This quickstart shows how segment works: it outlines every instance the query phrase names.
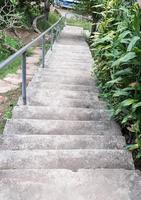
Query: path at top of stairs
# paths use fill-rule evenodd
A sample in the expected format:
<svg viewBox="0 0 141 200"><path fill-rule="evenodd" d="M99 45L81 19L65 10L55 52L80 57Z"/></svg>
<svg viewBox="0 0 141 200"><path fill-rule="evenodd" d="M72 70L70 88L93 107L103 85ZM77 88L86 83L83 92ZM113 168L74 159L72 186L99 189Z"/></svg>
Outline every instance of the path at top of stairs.
<svg viewBox="0 0 141 200"><path fill-rule="evenodd" d="M35 75L29 85L27 91L27 105L23 106L20 97L17 105L14 109L12 118L7 121L3 136L0 139L0 200L97 200L141 200L141 181L140 174L135 170L131 153L125 149L125 140L121 133L119 126L114 121L110 119L105 103L99 97L99 93L94 76L91 76L91 68L93 64L93 60L88 46L83 36L83 29L76 27L66 26L58 40L54 43L52 54L46 57L45 69L40 68Z"/></svg>

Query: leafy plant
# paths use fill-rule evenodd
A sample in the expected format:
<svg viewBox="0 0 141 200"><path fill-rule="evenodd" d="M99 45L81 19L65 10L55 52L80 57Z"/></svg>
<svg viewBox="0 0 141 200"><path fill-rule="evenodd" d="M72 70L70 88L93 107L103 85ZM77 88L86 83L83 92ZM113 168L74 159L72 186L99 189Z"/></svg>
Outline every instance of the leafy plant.
<svg viewBox="0 0 141 200"><path fill-rule="evenodd" d="M95 61L94 70L96 74L98 79L98 83L102 90L102 95L107 101L110 106L110 108L113 112L113 117L120 123L122 127L128 131L129 135L132 135L132 139L131 143L127 148L132 151L136 151L136 155L138 159L141 157L141 35L140 31L141 23L141 12L138 4L133 1L121 0L103 0L103 10L101 13L101 19L97 27L97 31L92 39L92 43L91 48Z"/></svg>

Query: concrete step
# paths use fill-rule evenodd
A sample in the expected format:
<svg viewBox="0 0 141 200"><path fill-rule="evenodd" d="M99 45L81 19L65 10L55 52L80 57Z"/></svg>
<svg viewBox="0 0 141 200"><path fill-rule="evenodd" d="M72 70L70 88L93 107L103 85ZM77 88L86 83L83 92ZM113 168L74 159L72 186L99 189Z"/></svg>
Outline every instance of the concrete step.
<svg viewBox="0 0 141 200"><path fill-rule="evenodd" d="M95 88L95 80L92 78L89 79L84 77L82 78L83 77L78 77L62 76L51 76L45 75L47 76L34 76L32 80L32 82L55 82L57 84L61 83L66 84L84 85L89 86L94 86Z"/></svg>
<svg viewBox="0 0 141 200"><path fill-rule="evenodd" d="M43 68L39 68L36 74L38 76L60 76L58 77L62 76L68 78L74 78L72 77L80 78L91 79L93 78L94 80L94 76L92 76L92 73L90 69L76 68L77 69L71 68L66 68L62 66L58 67L56 67L56 69L52 67L48 67L41 69Z"/></svg>
<svg viewBox="0 0 141 200"><path fill-rule="evenodd" d="M58 98L57 99L61 98L65 97L63 98L77 99L81 100L82 99L84 101L90 101L91 99L91 102L99 102L100 104L100 101L98 97L98 94L93 92L85 91L78 91L64 90L60 89L62 90L53 89L55 88L50 89L42 88L44 89L40 90L32 85L30 88L27 96L31 98L34 97L34 99L40 97L38 98L43 98L43 97L47 98L49 97L53 99L54 97L54 99Z"/></svg>
<svg viewBox="0 0 141 200"><path fill-rule="evenodd" d="M38 95L37 91L36 90L36 95L28 95L27 102L28 105L35 106L55 106L64 107L81 108L86 108L101 109L105 109L106 107L107 106L101 103L100 102L85 98L75 99L67 97L63 98L65 97L55 96L58 98L52 97L48 97L40 94L40 91ZM18 102L18 105L23 105L23 102L21 98Z"/></svg>
<svg viewBox="0 0 141 200"><path fill-rule="evenodd" d="M4 131L4 134L31 135L105 135L109 136L107 135L113 136L111 135L121 136L121 132L117 124L112 121L85 121L76 121L56 120L58 121L53 120L49 120L25 119L11 119L7 121Z"/></svg>
<svg viewBox="0 0 141 200"><path fill-rule="evenodd" d="M13 118L18 119L39 119L58 120L70 120L74 121L78 120L83 121L98 121L106 119L104 118L111 119L110 118L105 110L97 110L85 108L72 108L68 107L64 108L63 107L59 107L35 106L24 106L20 105L22 106L16 106L13 111Z"/></svg>
<svg viewBox="0 0 141 200"><path fill-rule="evenodd" d="M54 47L53 49L53 53L51 57L52 58L56 57L59 58L64 58L62 57L69 59L67 58L71 58L70 57L75 59L77 60L78 58L82 59L80 58L84 59L84 53L85 55L85 60L87 60L92 61L92 57L91 53L88 52L84 50L80 52L79 52L77 48L73 50L70 52L67 51L68 48L65 47L65 49L58 48L58 49L57 51Z"/></svg>
<svg viewBox="0 0 141 200"><path fill-rule="evenodd" d="M55 71L53 72L58 72L58 73L60 72L69 73L69 71L73 73L75 70L76 74L79 74L79 72L81 77L81 74L86 74L84 73L92 75L91 74L92 69L87 67L86 65L81 65L80 67L76 67L78 64L75 66L70 63L69 63L66 65L62 63L62 65L50 65L52 66L48 65L44 67L46 68L41 68L40 66L38 70L41 71L45 71L46 74L48 70L50 72L51 72Z"/></svg>
<svg viewBox="0 0 141 200"><path fill-rule="evenodd" d="M75 46L78 47L78 46L83 48L86 47L87 47L87 45L82 35L81 38L79 36L79 41L75 39L76 36L74 35L73 34L74 38L70 38L66 37L65 39L66 34L68 34L66 31L63 36L62 34L61 36L57 42L57 44L60 44L64 46L67 45L65 46L70 47L71 50L72 46L75 47Z"/></svg>
<svg viewBox="0 0 141 200"><path fill-rule="evenodd" d="M88 76L88 78L92 76L92 71L90 70L79 69L75 68L77 69L73 69L69 68L69 69L58 67L60 68L56 67L56 68L47 67L45 68L39 68L38 71L40 74L41 75L47 75L45 74L53 75L51 74L59 76L61 75L66 76L77 76L81 77ZM94 75L93 76L94 78Z"/></svg>
<svg viewBox="0 0 141 200"><path fill-rule="evenodd" d="M76 61L77 63L77 60L81 60L81 58L84 62L87 61L89 62L94 60L92 60L92 56L90 52L87 52L83 50L82 52L79 52L77 47L73 52L73 50L71 51L66 51L66 49L68 49L65 44L64 49L60 49L60 51L58 51L54 50L52 56L53 60L55 58L62 59L64 60L72 58L72 59L76 59ZM85 52L85 57L84 55Z"/></svg>
<svg viewBox="0 0 141 200"><path fill-rule="evenodd" d="M36 72L36 76L40 77L41 76L57 76L61 77L60 76L66 77L70 76L68 77L73 77L86 78L90 79L91 77L91 73L90 71L82 70L67 69L63 68L62 70L61 68L59 69L45 68L41 69L42 68L38 69L37 74Z"/></svg>
<svg viewBox="0 0 141 200"><path fill-rule="evenodd" d="M69 170L6 170L0 171L0 199L3 200L61 200L70 200L74 199L81 200L132 200L141 200L141 189L140 191L141 183L141 178L136 172L131 170L117 169L104 169L88 170L84 170L80 170L77 172L73 172Z"/></svg>
<svg viewBox="0 0 141 200"><path fill-rule="evenodd" d="M129 169L131 170L135 168L134 167L132 156L127 150L103 150L99 149L91 150L86 149L80 150L72 149L74 150L23 150L19 151L19 150L15 151L7 150L1 150L0 153L0 169L69 169L75 171L79 169L92 169L101 168L120 169L118 168Z"/></svg>
<svg viewBox="0 0 141 200"><path fill-rule="evenodd" d="M85 47L87 46L85 42L84 37L81 41L77 41L77 44L75 40L74 42L74 38L72 39L69 38L69 41L66 37L66 39L64 38L60 38L57 43L59 44L63 44L65 46L66 45L67 46L71 45L72 46L73 44L73 47L77 46L82 47L86 46Z"/></svg>
<svg viewBox="0 0 141 200"><path fill-rule="evenodd" d="M51 61L47 59L45 61L45 68L49 68L47 67L54 69L52 68L57 69L55 68L60 69L71 69L75 70L75 69L77 70L90 71L92 66L92 65L91 63L87 64L89 63L82 63L70 62L72 61L68 62L68 61L66 62L65 60L61 62Z"/></svg>
<svg viewBox="0 0 141 200"><path fill-rule="evenodd" d="M106 109L106 103L102 101L100 101L98 97L98 93L86 91L82 91L68 90L64 88L65 89L51 88L46 88L43 86L39 84L38 88L37 85L38 84L30 84L27 91L27 104L29 105L36 106L34 105L43 106L50 106L69 107L89 108L98 109ZM18 102L18 105L22 105L23 104L22 99L21 97Z"/></svg>
<svg viewBox="0 0 141 200"><path fill-rule="evenodd" d="M82 62L82 64L86 64L87 66L87 64L92 66L93 61L92 58L88 57L90 58L85 58L84 56L82 57L78 57L80 56L76 57L70 56L64 57L58 56L54 54L51 61L53 63L58 63L56 62L60 63L64 62L65 59L65 62L69 62L81 64Z"/></svg>
<svg viewBox="0 0 141 200"><path fill-rule="evenodd" d="M62 69L66 70L70 70L70 68L73 70L90 72L91 70L91 66L93 65L81 64L72 64L71 62L69 63L70 62L65 63L67 62L57 63L57 64L54 62L49 62L47 59L46 62L45 69L51 68L49 69L55 69L53 70L57 69L64 70Z"/></svg>
<svg viewBox="0 0 141 200"><path fill-rule="evenodd" d="M0 137L0 150L36 150L34 149L39 150L64 149L123 149L125 145L125 141L124 137L120 136L102 136L82 135L27 135L5 135L7 136Z"/></svg>
<svg viewBox="0 0 141 200"><path fill-rule="evenodd" d="M98 96L94 93L90 93L86 91L77 91L65 90L47 89L44 88L41 90L35 86L34 85L30 85L30 86L28 89L27 95L27 99L28 105L39 105L52 106L71 107L89 108L100 109L106 109L106 104L103 102L99 100ZM20 99L18 103L18 105L21 105L22 103L22 99Z"/></svg>
<svg viewBox="0 0 141 200"><path fill-rule="evenodd" d="M87 58L88 57L92 58L91 57L91 54L89 50L88 52L86 47L86 49L81 47L76 47L76 46L70 51L69 47L70 49L70 47L65 46L67 45L58 45L60 46L56 45L58 46L55 45L53 48L53 53L56 55L61 56L59 57L63 56L63 54L67 56L73 56L71 57L75 56L79 56L79 55L84 57L85 54Z"/></svg>
<svg viewBox="0 0 141 200"><path fill-rule="evenodd" d="M88 53L89 52L90 54L90 50L87 44L79 46L80 45L74 45L76 46L72 45L69 45L71 44L67 45L60 44L58 43L59 42L55 43L54 48L57 52L59 51L60 53L62 49L62 51L67 50L67 53L68 51L69 53L71 48L71 52L75 52L76 51L80 52L84 52Z"/></svg>
<svg viewBox="0 0 141 200"><path fill-rule="evenodd" d="M34 89L42 90L46 88L46 90L50 89L63 90L78 91L85 91L98 93L99 92L97 88L95 87L82 85L76 84L77 85L73 84L67 84L57 83L57 84L54 82L42 82L36 81L38 82L32 82L34 83L30 82L29 85L29 87L36 88ZM98 95L97 93L96 95Z"/></svg>

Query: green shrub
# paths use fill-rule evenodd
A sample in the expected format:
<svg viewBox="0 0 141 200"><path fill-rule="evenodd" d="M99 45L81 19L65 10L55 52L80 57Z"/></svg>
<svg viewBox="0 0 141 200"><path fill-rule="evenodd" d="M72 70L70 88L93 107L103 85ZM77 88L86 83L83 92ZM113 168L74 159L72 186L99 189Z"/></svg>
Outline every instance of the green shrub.
<svg viewBox="0 0 141 200"><path fill-rule="evenodd" d="M103 17L98 25L97 32L92 39L92 46L91 44L92 53L95 59L95 63L94 70L97 76L98 80L98 85L102 90L102 94L103 98L107 100L112 115L128 132L131 137L131 144L126 147L130 150L137 150L136 158L141 158L141 39L140 26L141 18L140 16L141 12L138 4L131 1L119 0L110 0L108 1L104 1L103 8L103 12L101 13Z"/></svg>
<svg viewBox="0 0 141 200"><path fill-rule="evenodd" d="M44 19L38 21L38 25L37 25L39 29L39 30L44 31L54 24L59 20L60 16L61 15L59 15L55 12L51 12L49 13L49 17L48 21Z"/></svg>

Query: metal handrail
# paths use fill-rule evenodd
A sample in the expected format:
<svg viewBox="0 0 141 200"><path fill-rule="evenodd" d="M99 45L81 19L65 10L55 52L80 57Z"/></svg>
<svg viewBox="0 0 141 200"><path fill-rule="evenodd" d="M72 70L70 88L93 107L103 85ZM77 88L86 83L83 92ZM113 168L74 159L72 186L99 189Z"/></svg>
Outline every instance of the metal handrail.
<svg viewBox="0 0 141 200"><path fill-rule="evenodd" d="M42 41L42 66L44 69L45 65L45 36L47 33L51 33L51 50L54 42L54 39L56 39L60 33L63 28L62 23L64 19L64 17L61 17L57 22L45 31L32 41L23 47L19 50L4 61L0 63L0 69L2 69L4 68L11 63L17 58L21 56L22 56L22 95L23 103L25 106L27 102L26 91L26 54L27 50L31 47L37 42L40 40ZM55 38L54 36L54 30L56 30Z"/></svg>

